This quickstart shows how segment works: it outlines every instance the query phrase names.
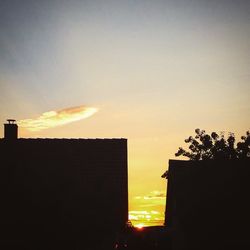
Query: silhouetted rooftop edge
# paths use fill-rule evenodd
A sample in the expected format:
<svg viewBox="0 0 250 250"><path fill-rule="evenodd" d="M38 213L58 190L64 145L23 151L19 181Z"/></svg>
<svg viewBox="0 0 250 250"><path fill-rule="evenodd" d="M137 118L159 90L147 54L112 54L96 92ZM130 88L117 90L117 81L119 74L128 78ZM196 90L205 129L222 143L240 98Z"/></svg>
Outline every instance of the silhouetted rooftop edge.
<svg viewBox="0 0 250 250"><path fill-rule="evenodd" d="M17 141L24 140L34 140L39 141L37 140L43 141L48 140L67 141L78 141L95 140L127 140L127 138L18 138ZM0 140L4 140L4 138L0 138Z"/></svg>

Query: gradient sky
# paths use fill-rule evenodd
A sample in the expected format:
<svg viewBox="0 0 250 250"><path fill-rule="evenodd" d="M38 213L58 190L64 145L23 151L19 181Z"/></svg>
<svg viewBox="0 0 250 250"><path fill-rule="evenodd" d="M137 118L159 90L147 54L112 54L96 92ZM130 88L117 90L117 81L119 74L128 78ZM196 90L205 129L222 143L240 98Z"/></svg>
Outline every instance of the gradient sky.
<svg viewBox="0 0 250 250"><path fill-rule="evenodd" d="M208 132L215 131L235 132L236 136L244 134L250 128L250 71L250 0L244 0L121 0L99 0L66 0L54 1L0 0L0 120L3 124L8 117L20 120L41 117L45 112L62 110L77 106L98 108L98 112L86 119L57 127L36 131L20 128L19 137L112 138L128 138L129 162L129 200L131 217L136 225L136 218L142 223L153 218L161 222L164 213L166 181L160 178L167 167L168 159L173 158L179 146L183 146L185 138L194 133L195 128L204 129ZM4 130L0 130L1 138Z"/></svg>

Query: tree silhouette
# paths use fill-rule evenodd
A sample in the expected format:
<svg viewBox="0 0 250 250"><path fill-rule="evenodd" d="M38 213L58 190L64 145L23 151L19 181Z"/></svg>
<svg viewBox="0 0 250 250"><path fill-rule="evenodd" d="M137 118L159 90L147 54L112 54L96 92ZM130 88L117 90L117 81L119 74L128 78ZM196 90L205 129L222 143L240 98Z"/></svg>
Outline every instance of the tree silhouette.
<svg viewBox="0 0 250 250"><path fill-rule="evenodd" d="M248 130L245 136L241 136L242 141L238 142L235 147L235 137L233 133L229 133L227 140L222 132L219 136L216 132L212 132L211 135L207 134L204 130L196 129L194 130L196 134L195 137L189 136L189 138L185 139L185 143L190 143L189 147L189 151L185 150L181 146L175 154L175 156L183 156L187 157L191 160L195 161L202 160L207 160L228 159L228 160L235 159L239 159L250 158L250 133ZM168 179L168 170L163 173L164 174L160 177Z"/></svg>
<svg viewBox="0 0 250 250"><path fill-rule="evenodd" d="M211 135L207 134L205 130L195 129L195 133L196 133L195 137L190 136L189 138L185 139L185 143L190 143L189 150L186 150L181 147L180 146L175 156L183 156L187 157L191 160L197 160L220 159L232 159L245 158L250 157L250 132L247 130L246 135L241 137L242 142L238 142L235 147L235 137L233 133L230 133L227 139L222 132L219 136L216 132L212 132Z"/></svg>

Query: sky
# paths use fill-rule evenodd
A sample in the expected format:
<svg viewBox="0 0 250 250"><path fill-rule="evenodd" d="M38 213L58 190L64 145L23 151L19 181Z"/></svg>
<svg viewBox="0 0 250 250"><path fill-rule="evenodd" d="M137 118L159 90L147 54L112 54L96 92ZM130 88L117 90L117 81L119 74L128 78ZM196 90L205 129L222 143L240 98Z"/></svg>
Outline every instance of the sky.
<svg viewBox="0 0 250 250"><path fill-rule="evenodd" d="M0 0L0 120L2 124L10 117L19 121L19 137L37 138L128 138L129 202L130 218L134 225L147 225L162 224L165 210L166 182L161 176L168 166L168 159L174 159L179 146L184 146L184 139L193 134L196 128L204 129L208 132L217 131L234 132L237 139L250 128L250 72L250 1L244 0L109 0L102 1L92 0L46 0L40 1L32 0ZM0 129L0 137L3 137L3 129Z"/></svg>

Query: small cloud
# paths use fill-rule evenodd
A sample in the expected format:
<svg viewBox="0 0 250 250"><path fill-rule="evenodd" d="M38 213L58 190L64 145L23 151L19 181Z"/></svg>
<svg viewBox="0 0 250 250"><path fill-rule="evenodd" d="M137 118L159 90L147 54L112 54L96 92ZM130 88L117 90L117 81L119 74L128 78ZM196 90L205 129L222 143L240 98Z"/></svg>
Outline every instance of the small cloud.
<svg viewBox="0 0 250 250"><path fill-rule="evenodd" d="M141 199L143 197L141 196L136 196L135 199Z"/></svg>
<svg viewBox="0 0 250 250"><path fill-rule="evenodd" d="M143 196L139 196L133 197L138 200L142 199L147 200L165 200L166 198L166 193L163 191L159 191L155 190L157 191L153 191L146 195Z"/></svg>
<svg viewBox="0 0 250 250"><path fill-rule="evenodd" d="M151 213L154 214L160 214L158 211L152 210Z"/></svg>
<svg viewBox="0 0 250 250"><path fill-rule="evenodd" d="M98 110L97 108L91 107L81 106L77 106L79 107L73 107L57 111L49 111L44 113L40 116L36 118L32 119L28 119L20 120L17 122L18 126L19 126L31 131L38 131L46 129L64 125L73 122L88 118L89 117L95 114Z"/></svg>
<svg viewBox="0 0 250 250"><path fill-rule="evenodd" d="M149 212L144 210L145 211L137 210L136 210L129 211L130 214L143 215L141 214L145 215L149 214Z"/></svg>

